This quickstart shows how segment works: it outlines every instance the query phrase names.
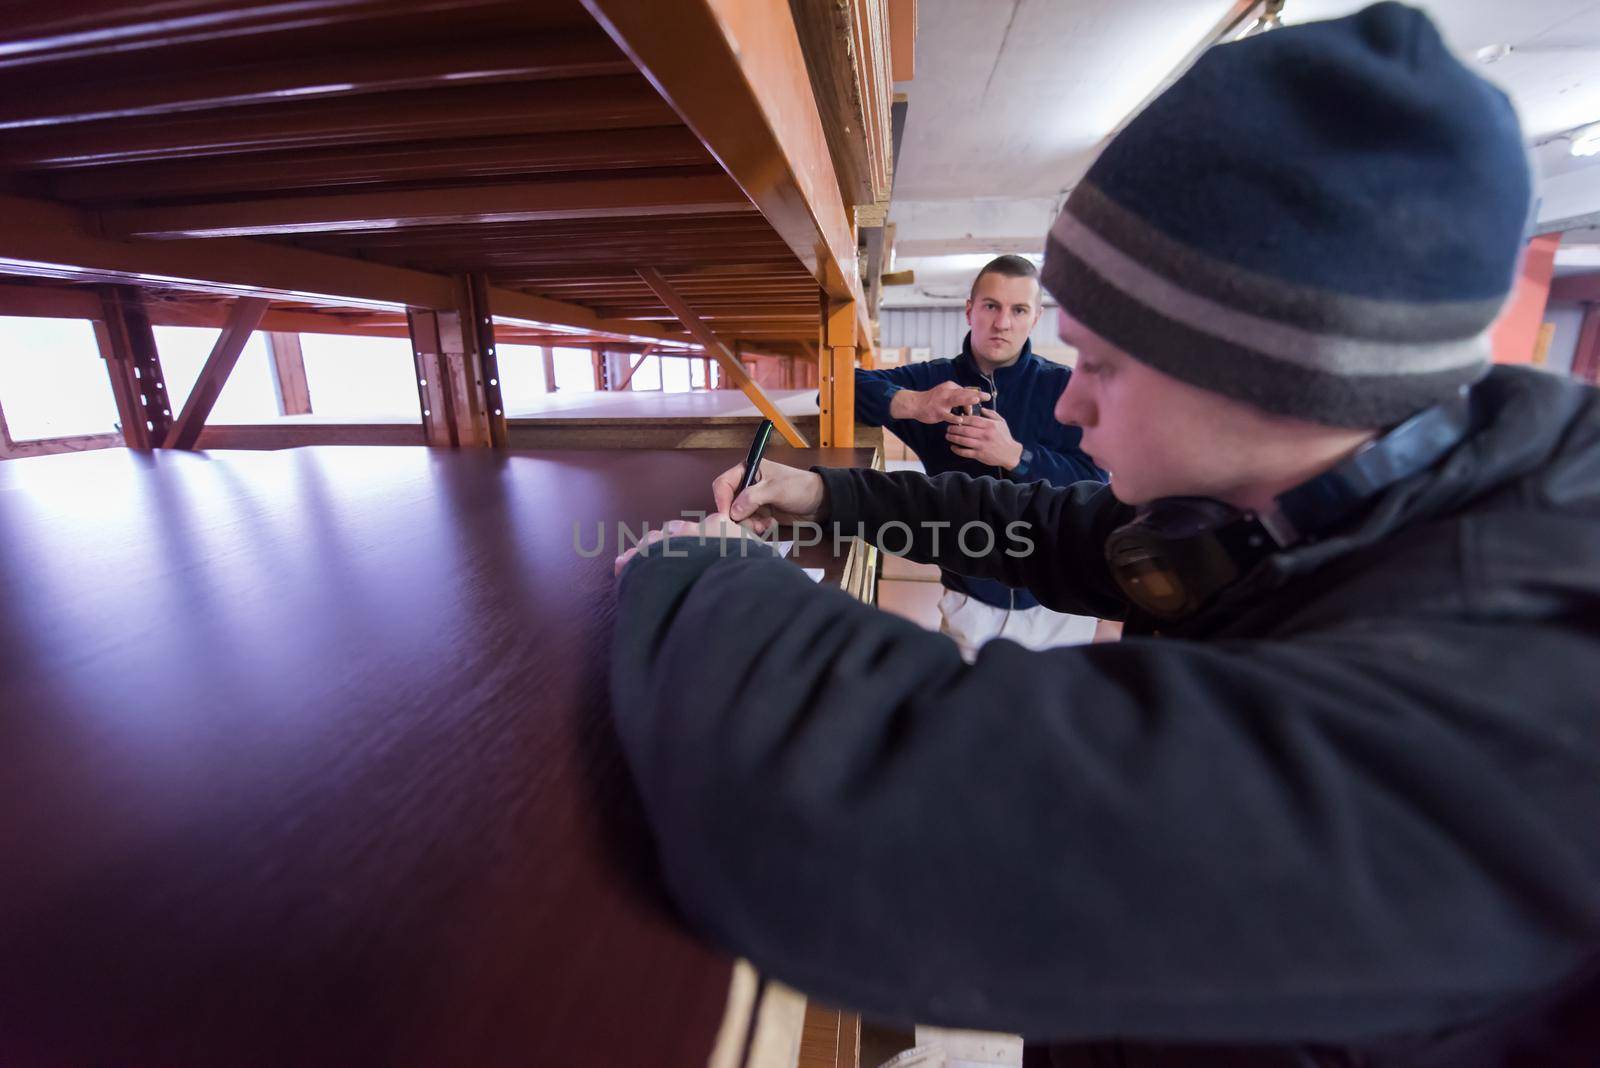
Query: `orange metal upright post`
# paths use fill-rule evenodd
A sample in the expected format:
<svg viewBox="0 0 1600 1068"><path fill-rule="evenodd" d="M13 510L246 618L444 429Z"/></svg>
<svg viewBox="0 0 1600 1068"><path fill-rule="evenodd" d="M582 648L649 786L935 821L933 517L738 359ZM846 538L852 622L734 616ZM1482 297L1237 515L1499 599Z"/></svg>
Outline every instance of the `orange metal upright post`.
<svg viewBox="0 0 1600 1068"><path fill-rule="evenodd" d="M820 430L822 447L854 447L854 373L856 362L856 309L853 301L832 300L824 297L823 336L819 359L821 411Z"/></svg>
<svg viewBox="0 0 1600 1068"><path fill-rule="evenodd" d="M280 415L305 415L312 411L300 337L299 333L274 331L267 333L266 340L271 360Z"/></svg>
<svg viewBox="0 0 1600 1068"><path fill-rule="evenodd" d="M139 290L131 286L105 286L100 290L102 315L96 331L102 354L106 361L125 442L128 448L147 449L163 444L171 424L172 414L152 328Z"/></svg>
<svg viewBox="0 0 1600 1068"><path fill-rule="evenodd" d="M458 279L456 307L451 310L411 308L408 315L425 437L429 446L507 447L507 432L500 386L492 317L488 303L488 291L481 274Z"/></svg>
<svg viewBox="0 0 1600 1068"><path fill-rule="evenodd" d="M1492 329L1493 359L1500 363L1528 363L1532 361L1539 329L1548 299L1554 271L1554 259L1563 235L1556 233L1535 236L1525 249L1517 280L1510 300Z"/></svg>

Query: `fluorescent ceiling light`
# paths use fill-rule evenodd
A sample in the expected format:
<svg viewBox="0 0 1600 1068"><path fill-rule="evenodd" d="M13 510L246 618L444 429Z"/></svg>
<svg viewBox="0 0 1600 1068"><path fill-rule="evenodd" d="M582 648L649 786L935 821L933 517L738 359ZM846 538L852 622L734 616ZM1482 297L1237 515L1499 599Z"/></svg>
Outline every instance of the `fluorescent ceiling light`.
<svg viewBox="0 0 1600 1068"><path fill-rule="evenodd" d="M975 272L999 256L1009 254L997 251L973 253L956 253L903 257L903 264L914 264L917 268L935 271L971 271ZM1014 255L1019 255L1038 266L1042 261L1042 255L1027 253L1008 253Z"/></svg>

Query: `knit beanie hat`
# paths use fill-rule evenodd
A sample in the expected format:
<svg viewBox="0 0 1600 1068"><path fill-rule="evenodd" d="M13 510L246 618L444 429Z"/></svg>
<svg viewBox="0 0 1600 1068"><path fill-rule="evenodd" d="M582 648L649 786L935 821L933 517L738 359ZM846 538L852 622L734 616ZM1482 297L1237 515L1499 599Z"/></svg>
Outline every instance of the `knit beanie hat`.
<svg viewBox="0 0 1600 1068"><path fill-rule="evenodd" d="M1163 373L1276 413L1332 425L1377 428L1397 423L1483 376L1489 361L1488 331L1510 290L1530 211L1531 179L1519 124L1507 97L1454 59L1426 15L1386 1L1343 19L1288 27L1213 48L1115 137L1069 197L1049 236L1041 281L1065 311L1109 342Z"/></svg>

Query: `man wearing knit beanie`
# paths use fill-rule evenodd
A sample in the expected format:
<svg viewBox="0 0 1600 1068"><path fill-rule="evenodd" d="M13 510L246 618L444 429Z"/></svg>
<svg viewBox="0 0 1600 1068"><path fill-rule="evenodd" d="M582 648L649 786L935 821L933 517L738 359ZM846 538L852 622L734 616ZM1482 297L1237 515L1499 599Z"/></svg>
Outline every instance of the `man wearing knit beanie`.
<svg viewBox="0 0 1600 1068"><path fill-rule="evenodd" d="M1507 100L1451 56L1424 14L1384 2L1348 18L1280 30L1213 49L1117 137L1072 194L1049 236L1044 276L1081 358L1055 409L1113 480L1070 487L764 464L760 481L734 499L735 469L712 487L721 516L622 559L612 681L616 720L676 898L705 934L808 993L882 1018L1011 1031L1054 1045L1056 1065L1348 1065L1418 1068L1600 1063L1600 393L1527 368L1488 367L1485 334L1508 294L1529 211L1530 183L1519 128ZM967 666L947 640L814 585L731 522L766 530L775 521L813 520L909 548L911 558L1028 589L1051 609L1126 620L1123 642L1034 653L997 640ZM1005 533L989 540L951 536L974 526Z"/></svg>
<svg viewBox="0 0 1600 1068"><path fill-rule="evenodd" d="M1244 46L1214 48L1115 138L1073 192L1049 236L1042 282L1071 316L1097 335L1167 375L1283 416L1346 427L1391 426L1484 375L1489 361L1487 333L1508 292L1531 204L1530 180L1518 120L1504 95L1454 60L1422 14L1397 4L1380 4L1349 20L1278 30Z"/></svg>

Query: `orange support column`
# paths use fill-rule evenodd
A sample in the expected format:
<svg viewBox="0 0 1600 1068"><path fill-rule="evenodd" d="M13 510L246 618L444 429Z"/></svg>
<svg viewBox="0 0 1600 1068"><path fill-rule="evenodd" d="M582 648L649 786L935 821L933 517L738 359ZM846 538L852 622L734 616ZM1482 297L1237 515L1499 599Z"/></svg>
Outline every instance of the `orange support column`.
<svg viewBox="0 0 1600 1068"><path fill-rule="evenodd" d="M820 389L820 434L822 447L854 447L854 373L856 362L856 308L853 301L841 301L824 298L823 342L819 355Z"/></svg>
<svg viewBox="0 0 1600 1068"><path fill-rule="evenodd" d="M1518 277L1510 300L1492 329L1492 358L1499 363L1528 363L1532 361L1539 329L1542 322L1554 272L1554 260L1562 235L1556 233L1535 236L1525 249Z"/></svg>
<svg viewBox="0 0 1600 1068"><path fill-rule="evenodd" d="M408 329L413 351L415 372L418 385L419 405L426 444L435 447L455 447L461 443L461 433L457 426L458 410L457 386L451 381L452 356L446 344L447 327L441 323L441 313L428 309L408 309Z"/></svg>
<svg viewBox="0 0 1600 1068"><path fill-rule="evenodd" d="M304 415L312 412L300 335L294 332L267 332L266 338L280 415Z"/></svg>
<svg viewBox="0 0 1600 1068"><path fill-rule="evenodd" d="M424 432L428 445L439 447L506 447L508 438L500 387L495 337L485 282L480 274L461 278L457 285L456 306L453 310L409 309L408 321L416 368Z"/></svg>
<svg viewBox="0 0 1600 1068"><path fill-rule="evenodd" d="M149 449L163 444L171 425L172 414L152 329L140 290L131 286L107 286L100 289L102 316L96 326L96 336L111 379L113 393L126 446L132 449Z"/></svg>
<svg viewBox="0 0 1600 1068"><path fill-rule="evenodd" d="M547 393L557 393L556 371L553 356L553 346L541 346L540 350L545 379Z"/></svg>

